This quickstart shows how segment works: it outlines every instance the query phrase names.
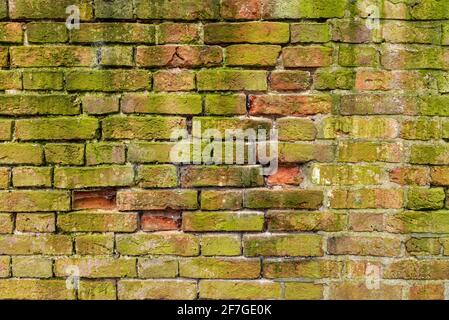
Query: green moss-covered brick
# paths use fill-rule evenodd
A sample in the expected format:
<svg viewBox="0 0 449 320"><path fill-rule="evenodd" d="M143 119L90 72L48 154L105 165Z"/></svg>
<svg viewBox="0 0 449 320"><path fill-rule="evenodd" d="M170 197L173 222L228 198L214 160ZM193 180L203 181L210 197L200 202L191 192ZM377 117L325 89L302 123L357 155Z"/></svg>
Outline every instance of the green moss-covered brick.
<svg viewBox="0 0 449 320"><path fill-rule="evenodd" d="M240 45L231 45L226 48L226 65L231 66L245 66L264 67L275 66L278 58L281 51L281 47L273 45L258 45L242 44Z"/></svg>
<svg viewBox="0 0 449 320"><path fill-rule="evenodd" d="M22 89L22 77L21 73L17 71L1 70L0 71L0 90L18 90Z"/></svg>
<svg viewBox="0 0 449 320"><path fill-rule="evenodd" d="M318 208L321 206L323 199L323 194L321 191L307 190L298 190L288 189L282 190L260 189L249 189L244 191L244 207L253 209L276 208L300 208L311 209Z"/></svg>
<svg viewBox="0 0 449 320"><path fill-rule="evenodd" d="M18 23L10 22L0 22L0 43L21 43L23 40L23 35L22 24Z"/></svg>
<svg viewBox="0 0 449 320"><path fill-rule="evenodd" d="M324 18L342 18L344 14L348 1L346 0L317 0L313 1L309 0L272 0L267 2L264 7L263 16L269 19L292 19L307 18L311 19Z"/></svg>
<svg viewBox="0 0 449 320"><path fill-rule="evenodd" d="M0 234L5 234L12 233L14 228L14 218L13 214L7 213L1 213L0 216Z"/></svg>
<svg viewBox="0 0 449 320"><path fill-rule="evenodd" d="M55 168L54 177L54 183L55 187L59 188L78 189L76 188L94 187L121 186L131 186L134 182L134 172L131 166L104 166L102 167L67 168Z"/></svg>
<svg viewBox="0 0 449 320"><path fill-rule="evenodd" d="M134 256L135 255L146 255L150 254L161 255L196 256L199 254L199 239L193 235L178 233L168 233L143 233L127 235L117 235L116 240L116 250L121 254Z"/></svg>
<svg viewBox="0 0 449 320"><path fill-rule="evenodd" d="M157 19L180 20L197 20L219 19L220 5L217 1L211 0L174 0L170 1L164 0L137 0L135 4L136 14L137 12L137 18L144 19Z"/></svg>
<svg viewBox="0 0 449 320"><path fill-rule="evenodd" d="M174 258L153 256L149 258L138 258L138 272L139 278L175 278L178 274L178 260Z"/></svg>
<svg viewBox="0 0 449 320"><path fill-rule="evenodd" d="M155 43L155 26L150 24L130 23L84 23L80 29L73 29L71 32L71 42L76 43L90 43L94 42L107 43Z"/></svg>
<svg viewBox="0 0 449 320"><path fill-rule="evenodd" d="M337 69L331 68L333 69L320 69L315 75L315 88L319 90L347 89L353 88L355 84L355 74L352 70L348 69Z"/></svg>
<svg viewBox="0 0 449 320"><path fill-rule="evenodd" d="M220 212L185 212L183 215L183 230L186 231L202 232L209 231L224 231L228 232L233 231L262 231L264 222L264 217L262 213L252 212Z"/></svg>
<svg viewBox="0 0 449 320"><path fill-rule="evenodd" d="M279 139L282 141L287 141L310 140L314 140L316 136L317 132L314 122L310 120L306 119L300 119L291 117L286 117L278 120L277 122L279 133Z"/></svg>
<svg viewBox="0 0 449 320"><path fill-rule="evenodd" d="M431 164L438 165L449 164L449 147L444 144L416 144L411 147L410 163L415 164Z"/></svg>
<svg viewBox="0 0 449 320"><path fill-rule="evenodd" d="M94 0L95 10L95 18L126 19L133 19L133 3L126 0L116 0L112 1L102 0Z"/></svg>
<svg viewBox="0 0 449 320"><path fill-rule="evenodd" d="M88 20L93 18L93 9L90 0L62 0L56 5L50 0L10 0L10 17L14 19L66 19L67 17L66 8L71 5L76 5L80 11L80 20Z"/></svg>
<svg viewBox="0 0 449 320"><path fill-rule="evenodd" d="M181 277L190 278L202 278L211 279L215 278L222 279L254 279L259 277L261 268L259 259L231 258L201 257L197 258L188 258L179 260L179 272Z"/></svg>
<svg viewBox="0 0 449 320"><path fill-rule="evenodd" d="M96 53L96 49L91 47L73 46L67 46L63 45L55 46L23 46L11 47L10 50L11 66L27 68L34 67L92 67L96 64L97 58Z"/></svg>
<svg viewBox="0 0 449 320"><path fill-rule="evenodd" d="M59 230L67 232L134 232L137 228L137 214L135 213L107 212L109 213L100 212L78 211L58 215L57 225Z"/></svg>
<svg viewBox="0 0 449 320"><path fill-rule="evenodd" d="M128 161L135 163L171 163L170 153L175 144L174 142L131 142L128 147ZM189 160L188 158L185 160Z"/></svg>
<svg viewBox="0 0 449 320"><path fill-rule="evenodd" d="M23 85L24 89L31 90L62 90L64 83L64 78L63 73L55 70L53 71L29 70L23 72Z"/></svg>
<svg viewBox="0 0 449 320"><path fill-rule="evenodd" d="M140 187L147 188L170 188L178 186L178 177L177 168L172 165L146 165L144 166L139 166L137 172L137 180Z"/></svg>
<svg viewBox="0 0 449 320"><path fill-rule="evenodd" d="M136 277L136 259L124 257L116 258L110 257L98 256L96 257L64 257L56 259L54 265L54 272L57 277L63 277L67 276L67 270L70 266L74 266L78 268L81 277L90 278L117 278Z"/></svg>
<svg viewBox="0 0 449 320"><path fill-rule="evenodd" d="M53 274L52 267L52 260L48 258L35 256L37 257L13 257L12 262L12 272L14 277L31 278L51 278Z"/></svg>
<svg viewBox="0 0 449 320"><path fill-rule="evenodd" d="M32 22L27 25L27 33L28 41L32 43L49 43L68 42L68 29L64 23L59 23L37 22Z"/></svg>
<svg viewBox="0 0 449 320"><path fill-rule="evenodd" d="M275 235L244 235L243 240L244 256L323 256L322 245L322 237L315 234L296 234L292 235L279 234Z"/></svg>
<svg viewBox="0 0 449 320"><path fill-rule="evenodd" d="M378 64L379 54L376 48L372 46L364 45L340 45L339 50L339 56L338 61L341 66L348 67L376 67Z"/></svg>
<svg viewBox="0 0 449 320"><path fill-rule="evenodd" d="M100 142L98 143L92 143L86 144L86 165L112 164L124 164L125 160L125 146L120 143L112 143Z"/></svg>
<svg viewBox="0 0 449 320"><path fill-rule="evenodd" d="M117 296L116 287L116 283L112 280L97 281L95 280L81 280L78 292L78 300L115 300Z"/></svg>
<svg viewBox="0 0 449 320"><path fill-rule="evenodd" d="M29 232L46 233L55 232L56 228L55 217L55 213L18 213L16 216L16 227L17 231L24 232Z"/></svg>
<svg viewBox="0 0 449 320"><path fill-rule="evenodd" d="M285 299L290 300L319 300L323 298L324 293L324 289L323 285L319 284L308 283L290 282L286 282L285 285Z"/></svg>
<svg viewBox="0 0 449 320"><path fill-rule="evenodd" d="M408 202L406 207L413 210L434 210L443 208L444 202L446 196L445 192L443 188L410 188L407 193Z"/></svg>
<svg viewBox="0 0 449 320"><path fill-rule="evenodd" d="M173 130L180 129L186 129L186 122L185 118L177 117L162 117L158 116L150 117L146 117L130 116L126 117L122 116L115 116L111 117L107 117L102 121L103 137L107 139L139 139L143 140L164 139L170 139Z"/></svg>
<svg viewBox="0 0 449 320"><path fill-rule="evenodd" d="M326 42L330 41L331 37L330 32L330 25L327 23L315 23L307 22L305 23L297 23L291 24L291 43L298 43L300 42L305 43L317 43Z"/></svg>
<svg viewBox="0 0 449 320"><path fill-rule="evenodd" d="M22 143L6 143L4 144L0 144L0 163L5 164L33 164L38 165L43 163L43 150L42 146L38 144Z"/></svg>
<svg viewBox="0 0 449 320"><path fill-rule="evenodd" d="M19 167L13 168L12 177L13 185L16 187L51 187L52 182L51 181L52 170L48 167Z"/></svg>
<svg viewBox="0 0 449 320"><path fill-rule="evenodd" d="M273 43L278 44L289 42L289 25L281 22L243 22L241 23L217 23L205 25L204 30L205 43Z"/></svg>
<svg viewBox="0 0 449 320"><path fill-rule="evenodd" d="M70 255L72 252L72 244L71 237L66 235L44 234L34 235L36 234L19 234L15 235L4 235L0 236L0 250L1 254L12 255Z"/></svg>
<svg viewBox="0 0 449 320"><path fill-rule="evenodd" d="M56 118L45 118L21 120L16 121L16 131L15 129L16 137L20 140L26 141L33 140L70 140L93 139L96 135L99 127L98 120L94 118L82 117L77 118L75 117L58 117Z"/></svg>
<svg viewBox="0 0 449 320"><path fill-rule="evenodd" d="M67 289L66 282L65 280L51 280L29 279L19 279L10 279L0 280L0 298L3 299L36 300L73 300L76 298L74 289Z"/></svg>
<svg viewBox="0 0 449 320"><path fill-rule="evenodd" d="M0 114L3 115L75 115L80 113L80 108L79 103L73 95L38 95L34 94L24 95L12 95L6 94L1 96L0 97Z"/></svg>
<svg viewBox="0 0 449 320"><path fill-rule="evenodd" d="M202 187L209 186L232 187L254 187L263 185L264 179L263 180L262 168L258 166L190 166L181 171L181 184L185 187Z"/></svg>
<svg viewBox="0 0 449 320"><path fill-rule="evenodd" d="M82 234L75 237L75 246L76 254L81 255L108 255L113 253L114 247L114 237L112 233L103 233L105 234L98 233L93 234Z"/></svg>
<svg viewBox="0 0 449 320"><path fill-rule="evenodd" d="M281 295L281 287L280 283L268 281L243 281L209 280L202 280L199 284L200 299L214 299L218 300L222 299L243 300L250 300L280 299Z"/></svg>
<svg viewBox="0 0 449 320"><path fill-rule="evenodd" d="M246 96L242 94L221 95L217 94L210 94L205 96L205 113L209 115L242 115L246 113Z"/></svg>
<svg viewBox="0 0 449 320"><path fill-rule="evenodd" d="M118 113L119 109L119 97L115 95L93 94L87 94L81 97L83 112L88 114L99 115L105 114Z"/></svg>
<svg viewBox="0 0 449 320"><path fill-rule="evenodd" d="M144 210L164 210L170 208L176 210L192 210L198 208L197 194L197 190L179 189L180 190L173 189L171 190L139 190L119 191L117 194L117 203L119 210L125 211Z"/></svg>
<svg viewBox="0 0 449 320"><path fill-rule="evenodd" d="M197 282L192 280L166 280L162 281L158 280L120 280L117 285L118 291L117 295L119 300L142 300L151 299L156 300L160 299L183 300L194 300L197 296Z"/></svg>
<svg viewBox="0 0 449 320"><path fill-rule="evenodd" d="M50 164L69 165L80 165L84 164L84 144L68 143L56 143L52 144L45 144L45 158L46 162Z"/></svg>
<svg viewBox="0 0 449 320"><path fill-rule="evenodd" d="M16 191L0 191L0 211L11 212L28 212L51 211L68 211L70 208L70 197L69 193L62 191L29 191L23 190L25 191L14 190Z"/></svg>
<svg viewBox="0 0 449 320"><path fill-rule="evenodd" d="M125 94L121 100L121 108L124 113L148 113L171 114L198 114L202 112L202 105L201 96L197 94L166 94L162 93L160 94Z"/></svg>
<svg viewBox="0 0 449 320"><path fill-rule="evenodd" d="M267 216L268 224L268 229L275 232L282 231L317 231L321 230L328 231L340 231L344 229L346 225L346 220L347 216L345 214L341 214L330 212L317 212L295 211L269 211Z"/></svg>
<svg viewBox="0 0 449 320"><path fill-rule="evenodd" d="M268 75L266 71L254 70L255 71L245 70L218 69L214 70L203 70L197 73L197 83L199 91L239 91L243 90L252 91L263 91L267 90L267 77Z"/></svg>
<svg viewBox="0 0 449 320"><path fill-rule="evenodd" d="M104 66L113 67L122 66L129 67L133 66L133 47L115 46L111 46L109 47L105 47L101 48L100 53L100 65Z"/></svg>
<svg viewBox="0 0 449 320"><path fill-rule="evenodd" d="M203 256L237 256L241 254L241 240L239 235L224 235L219 234L215 235L205 235L201 237L201 252Z"/></svg>
<svg viewBox="0 0 449 320"><path fill-rule="evenodd" d="M320 185L376 185L381 184L384 173L382 167L375 165L344 165L322 164L314 164L311 169L311 178L313 183Z"/></svg>
<svg viewBox="0 0 449 320"><path fill-rule="evenodd" d="M66 88L70 91L103 91L107 92L120 91L134 91L147 89L151 89L151 75L148 71L140 70L91 70L87 71L71 71L66 74Z"/></svg>

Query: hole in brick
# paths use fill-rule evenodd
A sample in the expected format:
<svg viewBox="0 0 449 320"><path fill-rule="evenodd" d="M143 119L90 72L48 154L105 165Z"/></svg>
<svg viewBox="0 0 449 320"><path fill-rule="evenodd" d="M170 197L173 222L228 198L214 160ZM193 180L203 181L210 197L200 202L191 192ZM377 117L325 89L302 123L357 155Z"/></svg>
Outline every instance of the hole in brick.
<svg viewBox="0 0 449 320"><path fill-rule="evenodd" d="M116 190L112 190L108 189L109 190L85 191L74 191L73 204L73 209L116 209Z"/></svg>
<svg viewBox="0 0 449 320"><path fill-rule="evenodd" d="M161 231L176 230L180 229L182 220L181 216L181 212L175 211L154 211L150 212L144 212L141 219L141 227L143 231Z"/></svg>

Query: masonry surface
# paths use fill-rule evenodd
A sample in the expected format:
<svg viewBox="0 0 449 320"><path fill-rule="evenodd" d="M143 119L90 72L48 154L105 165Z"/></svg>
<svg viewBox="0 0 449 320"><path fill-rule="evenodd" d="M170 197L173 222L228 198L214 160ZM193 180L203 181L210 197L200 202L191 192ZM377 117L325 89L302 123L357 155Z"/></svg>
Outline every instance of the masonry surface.
<svg viewBox="0 0 449 320"><path fill-rule="evenodd" d="M449 0L0 0L0 299L443 299L449 296L449 102ZM189 165L170 161L170 135L174 129L189 129L196 119L205 129L279 129L279 171L268 178L259 174L262 165ZM79 29L67 29L67 6L77 6L81 21ZM70 278L80 275L79 285L70 286Z"/></svg>

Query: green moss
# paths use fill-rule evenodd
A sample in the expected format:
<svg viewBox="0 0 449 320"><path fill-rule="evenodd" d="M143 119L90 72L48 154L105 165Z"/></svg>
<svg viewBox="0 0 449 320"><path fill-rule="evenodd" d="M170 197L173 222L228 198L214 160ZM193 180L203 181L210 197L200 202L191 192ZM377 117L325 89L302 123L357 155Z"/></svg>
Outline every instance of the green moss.
<svg viewBox="0 0 449 320"><path fill-rule="evenodd" d="M264 218L263 214L256 213L238 212L237 213L231 212L186 212L183 216L183 229L186 231L262 231L264 222Z"/></svg>

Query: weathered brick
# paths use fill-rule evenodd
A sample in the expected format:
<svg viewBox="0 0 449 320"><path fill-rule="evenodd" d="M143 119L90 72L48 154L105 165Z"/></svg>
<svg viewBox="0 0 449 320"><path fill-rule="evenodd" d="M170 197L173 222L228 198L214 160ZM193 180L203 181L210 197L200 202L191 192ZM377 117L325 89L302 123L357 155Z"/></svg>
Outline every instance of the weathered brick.
<svg viewBox="0 0 449 320"><path fill-rule="evenodd" d="M340 45L339 50L339 54L338 61L341 66L348 67L377 67L379 58L379 53L376 48L371 46L355 45Z"/></svg>
<svg viewBox="0 0 449 320"><path fill-rule="evenodd" d="M144 213L141 217L140 221L141 225L141 229L144 231L161 231L180 230L181 224L181 212L177 211L173 211L152 211Z"/></svg>
<svg viewBox="0 0 449 320"><path fill-rule="evenodd" d="M340 142L338 146L338 161L343 162L351 162L355 163L360 162L390 162L394 163L401 162L404 157L404 147L402 143L376 142L354 142Z"/></svg>
<svg viewBox="0 0 449 320"><path fill-rule="evenodd" d="M120 280L117 285L118 289L118 299L123 300L146 300L151 299L158 300L162 299L179 300L194 300L197 296L197 281L181 280Z"/></svg>
<svg viewBox="0 0 449 320"><path fill-rule="evenodd" d="M179 117L162 117L158 116L150 117L128 116L111 116L102 120L102 134L105 139L144 139L148 140L157 139L170 139L173 130L178 129L186 129L186 119Z"/></svg>
<svg viewBox="0 0 449 320"><path fill-rule="evenodd" d="M409 296L410 300L444 300L444 286L440 284L413 284L410 289Z"/></svg>
<svg viewBox="0 0 449 320"><path fill-rule="evenodd" d="M0 22L0 43L21 43L23 40L23 31L22 29L23 27L21 23L9 22Z"/></svg>
<svg viewBox="0 0 449 320"><path fill-rule="evenodd" d="M23 72L23 88L29 90L62 90L64 81L63 77L63 73L58 71L49 71L33 70L27 71L27 70Z"/></svg>
<svg viewBox="0 0 449 320"><path fill-rule="evenodd" d="M120 91L137 91L151 88L151 75L148 71L140 70L96 70L80 71L71 71L66 74L66 88L70 91L103 91L107 92Z"/></svg>
<svg viewBox="0 0 449 320"><path fill-rule="evenodd" d="M137 180L140 187L147 188L169 188L178 186L178 175L177 168L172 165L147 165L145 166L139 166L137 172Z"/></svg>
<svg viewBox="0 0 449 320"><path fill-rule="evenodd" d="M271 89L279 91L300 91L307 90L310 86L311 82L310 77L310 72L304 71L282 70L284 71L274 71L270 73L270 85Z"/></svg>
<svg viewBox="0 0 449 320"><path fill-rule="evenodd" d="M418 167L399 167L390 171L389 175L391 181L401 185L427 185L429 180L428 174L428 170L426 168Z"/></svg>
<svg viewBox="0 0 449 320"><path fill-rule="evenodd" d="M326 114L331 112L332 104L332 98L328 95L250 95L250 115L261 115L306 116L318 114L322 113Z"/></svg>
<svg viewBox="0 0 449 320"><path fill-rule="evenodd" d="M177 67L188 68L205 67L220 66L223 60L223 55L222 48L217 46L204 46L200 45L194 46L185 45L181 46L173 45L166 45L164 46L141 46L137 47L136 56L136 62L138 66L145 67Z"/></svg>
<svg viewBox="0 0 449 320"><path fill-rule="evenodd" d="M73 201L72 205L73 209L104 209L108 210L116 209L116 190L109 188L97 190L89 191L73 191Z"/></svg>
<svg viewBox="0 0 449 320"><path fill-rule="evenodd" d="M377 94L352 94L350 95L342 95L341 100L340 111L342 115L370 115L374 114L391 115L403 114L408 115L415 115L417 111L417 102L416 98L410 95L399 95Z"/></svg>
<svg viewBox="0 0 449 320"><path fill-rule="evenodd" d="M261 0L249 0L251 1L243 0L224 0L221 5L221 9L220 13L221 17L231 20L246 20L259 19L261 18L263 1Z"/></svg>
<svg viewBox="0 0 449 320"><path fill-rule="evenodd" d="M314 256L323 256L322 245L322 237L315 234L292 234L288 235L282 234L278 234L274 235L244 235L243 240L244 256L290 256L294 257L299 256L307 257Z"/></svg>
<svg viewBox="0 0 449 320"><path fill-rule="evenodd" d="M312 182L319 185L376 185L381 184L384 173L381 167L374 165L350 165L318 164L312 165L311 178Z"/></svg>
<svg viewBox="0 0 449 320"><path fill-rule="evenodd" d="M200 38L200 28L199 24L193 23L175 23L167 22L159 25L158 42L162 44L171 43L198 43Z"/></svg>
<svg viewBox="0 0 449 320"><path fill-rule="evenodd" d="M12 257L12 274L14 277L31 278L51 278L53 274L52 265L52 260L44 257L32 257L27 256L23 257Z"/></svg>
<svg viewBox="0 0 449 320"><path fill-rule="evenodd" d="M293 282L286 282L285 285L285 300L319 300L323 298L324 292L323 294L324 288L322 284L305 283Z"/></svg>
<svg viewBox="0 0 449 320"><path fill-rule="evenodd" d="M10 264L11 258L8 256L4 256L0 257L0 278L8 278L10 275Z"/></svg>
<svg viewBox="0 0 449 320"><path fill-rule="evenodd" d="M375 256L383 256L392 257L400 255L401 247L401 240L396 238L376 237L350 236L337 236L328 239L327 249L330 254L341 255Z"/></svg>
<svg viewBox="0 0 449 320"><path fill-rule="evenodd" d="M158 19L181 20L198 20L196 19L204 20L215 19L219 18L219 5L216 1L210 0L188 1L176 0L168 2L164 1L154 2L150 0L136 0L135 7L137 14L137 18L142 19Z"/></svg>
<svg viewBox="0 0 449 320"><path fill-rule="evenodd" d="M295 166L284 166L277 169L276 173L273 173L268 176L267 183L269 185L294 185L298 186L304 179L301 171L299 167Z"/></svg>
<svg viewBox="0 0 449 320"><path fill-rule="evenodd" d="M214 70L202 70L197 73L197 85L199 91L265 91L267 90L267 79L268 75L266 71L256 70L252 71L248 70L220 69Z"/></svg>
<svg viewBox="0 0 449 320"><path fill-rule="evenodd" d="M399 126L398 123L395 119L383 117L328 117L323 120L319 129L318 136L327 139L333 139L340 137L374 139L390 139L398 137Z"/></svg>
<svg viewBox="0 0 449 320"><path fill-rule="evenodd" d="M71 5L76 5L80 11L80 20L88 20L92 19L93 15L91 2L88 0L61 0L57 6L50 0L11 0L9 8L9 16L14 19L66 19L67 17L66 8Z"/></svg>
<svg viewBox="0 0 449 320"><path fill-rule="evenodd" d="M174 232L163 232L159 233L138 233L127 235L116 235L116 249L120 254L133 256L140 255L167 255L190 256L199 256L199 239L193 235Z"/></svg>
<svg viewBox="0 0 449 320"><path fill-rule="evenodd" d="M226 66L243 66L264 67L275 66L278 58L281 51L281 47L272 45L258 45L243 44L239 45L231 45L226 48Z"/></svg>
<svg viewBox="0 0 449 320"><path fill-rule="evenodd" d="M408 253L414 256L422 256L435 255L439 255L441 250L441 245L438 238L411 238L406 241L405 245Z"/></svg>
<svg viewBox="0 0 449 320"><path fill-rule="evenodd" d="M444 280L448 278L448 272L449 264L447 260L417 260L408 259L404 260L398 260L393 262L386 266L383 276L386 279L405 279L428 280Z"/></svg>
<svg viewBox="0 0 449 320"><path fill-rule="evenodd" d="M172 71L160 70L155 73L153 77L154 85L154 91L191 91L196 88L195 77L195 73L191 71L176 70Z"/></svg>
<svg viewBox="0 0 449 320"><path fill-rule="evenodd" d="M332 283L330 287L330 299L335 300L401 300L402 296L402 286L395 284L388 284L380 283L378 288L373 288L367 286L366 282L346 281L348 282L340 282Z"/></svg>
<svg viewBox="0 0 449 320"><path fill-rule="evenodd" d="M113 253L114 247L114 237L112 233L108 233L106 234L87 234L79 235L75 237L75 250L78 255L109 255Z"/></svg>
<svg viewBox="0 0 449 320"><path fill-rule="evenodd" d="M135 163L175 163L171 160L170 153L175 144L176 143L170 142L131 142L128 147L128 161ZM185 159L189 161L189 158Z"/></svg>
<svg viewBox="0 0 449 320"><path fill-rule="evenodd" d="M66 235L42 234L37 235L28 234L15 235L0 235L0 250L1 254L14 255L70 255L72 252L72 244L71 237Z"/></svg>
<svg viewBox="0 0 449 320"><path fill-rule="evenodd" d="M252 43L287 43L289 40L289 26L287 23L277 22L244 22L240 23L222 23L206 24L204 27L204 37L205 43L243 43L247 42Z"/></svg>
<svg viewBox="0 0 449 320"><path fill-rule="evenodd" d="M17 213L15 223L17 231L24 232L36 232L40 233L53 232L56 230L55 215L54 213Z"/></svg>
<svg viewBox="0 0 449 320"><path fill-rule="evenodd" d="M179 274L178 267L178 260L171 258L163 258L152 257L148 258L138 258L138 270L139 278L174 278Z"/></svg>
<svg viewBox="0 0 449 320"><path fill-rule="evenodd" d="M5 213L1 213L0 216L0 234L8 234L13 232L14 226L14 218L13 214Z"/></svg>
<svg viewBox="0 0 449 320"><path fill-rule="evenodd" d="M137 230L137 213L104 212L98 211L99 212L91 211L77 211L63 214L59 214L57 223L58 229L64 232L132 232Z"/></svg>
<svg viewBox="0 0 449 320"><path fill-rule="evenodd" d="M183 212L183 230L186 231L201 232L212 231L216 232L221 231L225 232L246 231L262 231L264 223L264 214L257 212L230 212L222 211L212 212Z"/></svg>
<svg viewBox="0 0 449 320"><path fill-rule="evenodd" d="M343 214L328 212L317 212L295 211L268 211L266 217L268 226L268 230L273 232L286 231L341 231L345 228L347 216Z"/></svg>
<svg viewBox="0 0 449 320"><path fill-rule="evenodd" d="M444 69L448 64L446 56L447 56L447 50L441 47L434 47L418 45L410 45L406 46L402 45L383 44L381 51L381 62L384 68L391 70L392 69Z"/></svg>
<svg viewBox="0 0 449 320"><path fill-rule="evenodd" d="M0 145L0 164L23 164L38 165L42 164L43 160L43 150L42 146L38 144L24 143L6 143Z"/></svg>
<svg viewBox="0 0 449 320"><path fill-rule="evenodd" d="M242 115L246 113L246 96L242 94L221 95L219 94L208 94L205 98L205 113L209 115Z"/></svg>
<svg viewBox="0 0 449 320"><path fill-rule="evenodd" d="M443 188L423 188L415 187L408 190L407 195L408 200L407 205L407 209L418 210L431 210L442 209L444 205L444 201L446 196L445 192Z"/></svg>
<svg viewBox="0 0 449 320"><path fill-rule="evenodd" d="M334 278L340 278L343 268L343 263L339 261L310 259L304 260L287 260L289 261L271 260L264 260L263 268L264 277L271 279L284 278L306 278L311 279Z"/></svg>
<svg viewBox="0 0 449 320"><path fill-rule="evenodd" d="M382 90L382 91L393 90L419 91L430 90L436 90L437 86L436 81L430 74L424 71L396 70L392 71L374 70L362 69L357 71L356 76L356 83L355 85L356 89L363 91Z"/></svg>
<svg viewBox="0 0 449 320"><path fill-rule="evenodd" d="M406 211L395 215L389 216L386 221L387 229L388 231L398 233L446 233L448 229L447 223L448 217L448 212L442 210L440 211L425 212L415 211Z"/></svg>
<svg viewBox="0 0 449 320"><path fill-rule="evenodd" d="M4 70L0 70L0 90L18 90L22 89L22 76L20 72L14 71Z"/></svg>
<svg viewBox="0 0 449 320"><path fill-rule="evenodd" d="M46 162L50 164L69 165L80 165L84 164L84 144L66 143L54 143L50 144L45 144L45 156Z"/></svg>
<svg viewBox="0 0 449 320"><path fill-rule="evenodd" d="M261 265L259 259L233 258L198 257L200 258L188 258L179 260L179 273L181 277L189 278L212 279L216 278L221 279L257 279L260 275Z"/></svg>
<svg viewBox="0 0 449 320"><path fill-rule="evenodd" d="M108 66L113 67L122 66L129 67L133 66L133 47L114 46L109 47L102 47L100 50L100 66Z"/></svg>
<svg viewBox="0 0 449 320"><path fill-rule="evenodd" d="M222 299L245 300L281 299L281 288L280 283L264 281L247 281L203 280L199 282L199 290L200 298L205 299L215 299L219 300Z"/></svg>
<svg viewBox="0 0 449 320"><path fill-rule="evenodd" d="M306 22L302 23L291 23L291 43L322 43L330 41L331 37L329 24L325 23Z"/></svg>
<svg viewBox="0 0 449 320"><path fill-rule="evenodd" d="M19 167L17 168L13 168L12 173L12 182L15 187L51 187L52 184L51 179L52 172L51 168L47 167Z"/></svg>
<svg viewBox="0 0 449 320"><path fill-rule="evenodd" d="M125 160L125 145L118 143L104 143L101 142L97 143L90 143L86 145L86 165L111 164L124 164Z"/></svg>
<svg viewBox="0 0 449 320"><path fill-rule="evenodd" d="M11 62L11 66L27 68L32 67L93 67L96 62L96 49L90 47L74 46L67 46L62 45L58 46L30 46L12 47L10 48Z"/></svg>
<svg viewBox="0 0 449 320"><path fill-rule="evenodd" d="M133 185L134 173L132 166L105 166L103 167L68 168L70 167L62 168L55 168L54 175L54 184L56 188L60 188L77 189L89 187L99 187L122 186L129 186Z"/></svg>
<svg viewBox="0 0 449 320"><path fill-rule="evenodd" d="M260 189L247 189L244 193L244 207L254 209L277 208L287 208L310 209L320 208L323 200L323 194L321 191L309 190L300 190L288 189L282 190Z"/></svg>
<svg viewBox="0 0 449 320"><path fill-rule="evenodd" d="M428 118L417 118L413 120L407 120L401 123L401 138L411 140L424 140L439 139L441 135L441 127L439 122Z"/></svg>
<svg viewBox="0 0 449 320"><path fill-rule="evenodd" d="M96 133L99 128L98 120L94 118L84 117L57 117L55 118L46 118L24 119L18 120L16 121L15 134L18 139L23 141L38 140L70 140L93 139L96 135Z"/></svg>
<svg viewBox="0 0 449 320"><path fill-rule="evenodd" d="M119 191L117 194L117 204L119 209L123 211L144 210L165 210L171 208L171 209L180 210L185 209L190 210L198 208L197 197L197 190L188 190L184 189L182 190L151 190L145 191L141 190L131 191Z"/></svg>
<svg viewBox="0 0 449 320"><path fill-rule="evenodd" d="M71 267L78 267L80 277L91 278L119 278L136 277L136 258L122 258L102 257L98 256L96 257L63 257L55 260L54 271L56 276L62 277L70 275L69 271Z"/></svg>
<svg viewBox="0 0 449 320"><path fill-rule="evenodd" d="M91 94L85 94L81 99L84 113L95 115L109 114L112 113L118 113L119 109L119 100L118 96L113 95Z"/></svg>
<svg viewBox="0 0 449 320"><path fill-rule="evenodd" d="M201 237L201 254L204 256L239 256L241 253L241 240L239 235L219 235L205 235Z"/></svg>
<svg viewBox="0 0 449 320"><path fill-rule="evenodd" d="M70 40L73 43L89 43L93 42L106 43L155 43L155 26L153 25L136 23L82 23L79 29L74 29L71 31Z"/></svg>
<svg viewBox="0 0 449 320"><path fill-rule="evenodd" d="M404 203L404 193L402 189L366 189L348 190L344 190L340 189L336 190L331 193L331 200L330 204L331 208L340 209L348 208L349 209L363 209L380 208L399 209L403 207Z"/></svg>
<svg viewBox="0 0 449 320"><path fill-rule="evenodd" d="M297 47L288 47L283 49L282 55L282 59L285 67L289 68L306 67L323 67L328 66L332 64L332 59L333 49L329 47L319 46L299 46Z"/></svg>
<svg viewBox="0 0 449 320"><path fill-rule="evenodd" d="M197 94L169 94L160 93L156 94L125 94L121 101L122 112L127 113L145 113L174 114L178 115L183 114L198 114L202 112L201 96Z"/></svg>
<svg viewBox="0 0 449 320"><path fill-rule="evenodd" d="M69 38L68 35L68 29L64 23L42 22L31 22L26 25L27 33L27 40L32 43L54 43L67 42Z"/></svg>
<svg viewBox="0 0 449 320"><path fill-rule="evenodd" d="M81 280L80 283L78 293L78 300L115 300L117 295L116 290L116 285L114 281L109 280L103 281L85 280Z"/></svg>
<svg viewBox="0 0 449 320"><path fill-rule="evenodd" d="M206 210L236 210L242 208L243 195L242 191L232 190L225 190L221 191L215 190L203 190L201 193L201 209Z"/></svg>
<svg viewBox="0 0 449 320"><path fill-rule="evenodd" d="M75 115L80 113L80 108L79 103L73 95L37 95L33 94L25 95L11 95L5 94L0 97L0 114L9 116L14 115Z"/></svg>
<svg viewBox="0 0 449 320"><path fill-rule="evenodd" d="M382 24L382 37L386 42L397 43L411 43L434 44L439 44L441 40L441 27L438 23L426 22L393 21L384 21Z"/></svg>
<svg viewBox="0 0 449 320"><path fill-rule="evenodd" d="M95 17L98 18L122 19L133 19L133 3L125 0L115 0L112 2L105 0L94 0L95 10Z"/></svg>
<svg viewBox="0 0 449 320"><path fill-rule="evenodd" d="M0 299L30 300L75 300L75 290L67 289L66 282L65 280L50 280L28 279L7 279L3 280L0 280Z"/></svg>
<svg viewBox="0 0 449 320"><path fill-rule="evenodd" d="M202 187L209 186L232 187L254 187L263 185L263 176L261 171L261 167L257 166L190 166L181 171L181 185L184 187Z"/></svg>
<svg viewBox="0 0 449 320"><path fill-rule="evenodd" d="M318 0L314 1L304 0L272 0L264 2L263 13L263 18L276 19L291 19L308 18L312 19L323 18L339 18L343 17L347 2L346 0L337 0L333 1L325 0Z"/></svg>

